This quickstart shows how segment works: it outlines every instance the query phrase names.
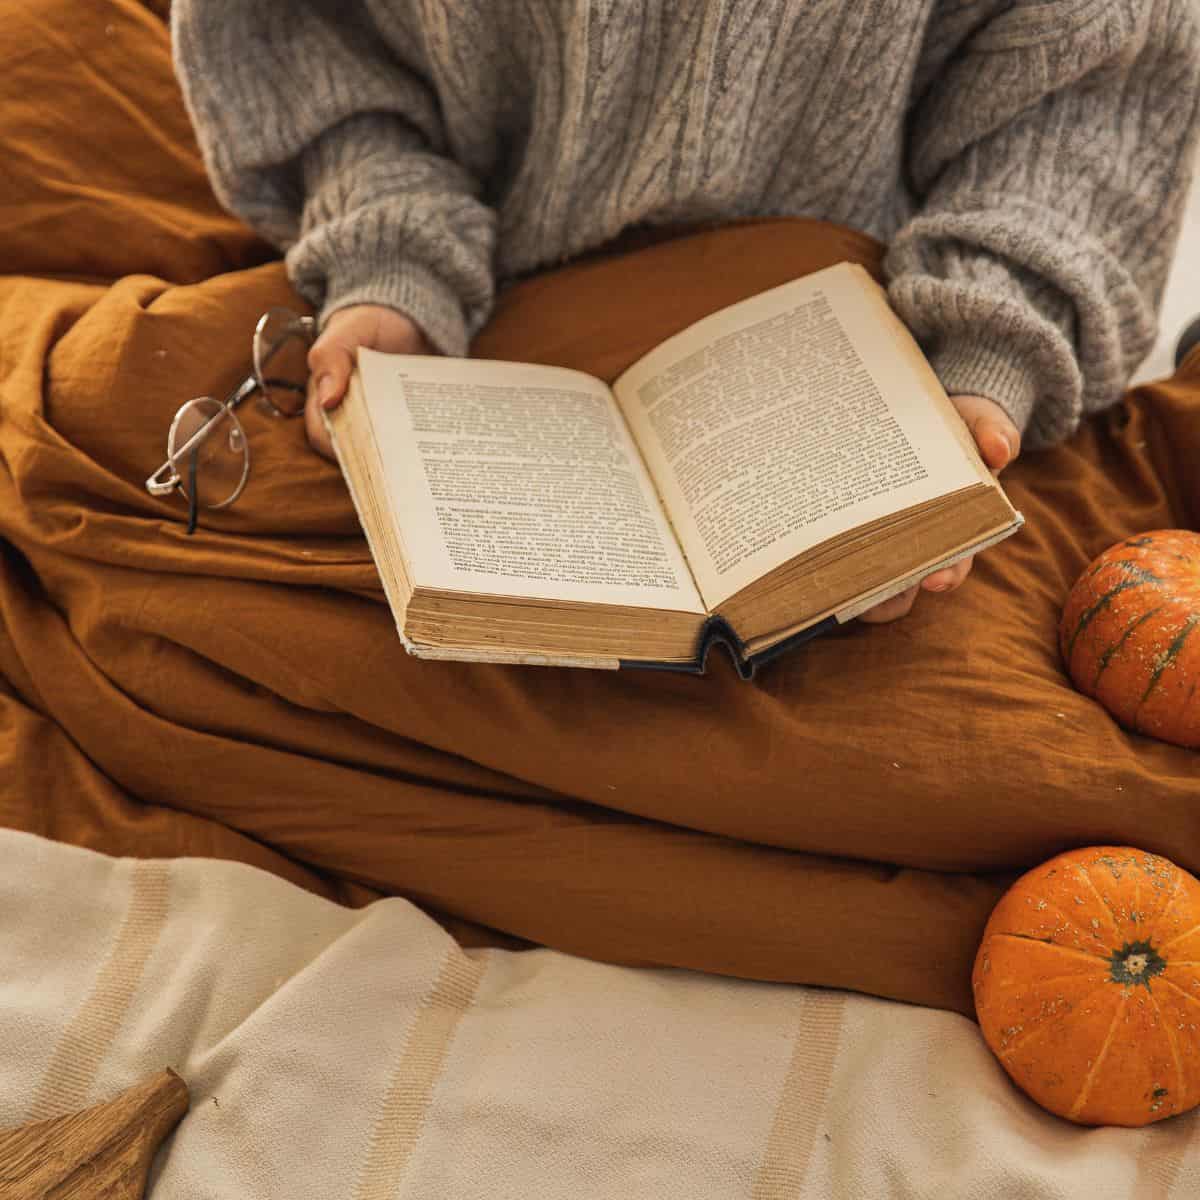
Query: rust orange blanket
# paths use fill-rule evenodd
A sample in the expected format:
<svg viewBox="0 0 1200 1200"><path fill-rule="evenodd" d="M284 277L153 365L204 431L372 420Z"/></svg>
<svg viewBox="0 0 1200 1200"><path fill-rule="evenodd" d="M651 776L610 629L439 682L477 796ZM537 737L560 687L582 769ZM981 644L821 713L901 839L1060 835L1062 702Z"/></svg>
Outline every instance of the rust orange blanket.
<svg viewBox="0 0 1200 1200"><path fill-rule="evenodd" d="M746 685L717 657L705 678L417 662L403 654L338 469L309 451L299 424L246 413L253 472L243 498L186 538L183 504L149 497L141 483L162 462L171 415L192 395L223 395L247 373L253 321L270 304L295 303L277 255L219 208L209 189L172 74L162 13L129 0L10 2L0 27L0 154L6 170L0 213L0 823L118 855L219 857L252 863L352 906L391 892L419 902L467 944L544 945L599 959L835 986L970 1013L970 962L989 910L1014 874L1073 845L1129 842L1200 872L1200 757L1125 731L1072 689L1058 661L1054 626L1067 589L1092 556L1133 531L1200 524L1200 354L1172 381L1139 390L1055 451L1025 454L1003 480L1027 527L980 558L965 585L949 597L922 596L908 618L882 627L853 624L778 661ZM509 288L474 354L573 365L609 379L653 344L708 310L844 257L877 266L877 245L817 221L756 221L593 257Z"/></svg>

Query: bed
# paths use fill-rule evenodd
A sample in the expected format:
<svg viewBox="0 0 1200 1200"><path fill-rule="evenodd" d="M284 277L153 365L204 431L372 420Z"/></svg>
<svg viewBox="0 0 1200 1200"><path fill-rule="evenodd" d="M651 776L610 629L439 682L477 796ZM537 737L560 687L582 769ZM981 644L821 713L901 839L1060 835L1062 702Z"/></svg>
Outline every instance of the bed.
<svg viewBox="0 0 1200 1200"><path fill-rule="evenodd" d="M1197 754L1125 731L1071 687L1058 662L1054 628L1065 592L1089 560L1124 535L1200 523L1200 354L1169 378L1149 379L1060 448L1024 454L1003 480L1027 528L984 555L952 598L923 597L907 619L884 626L850 625L773 664L751 685L716 658L705 677L417 662L403 654L338 469L310 452L298 423L247 416L253 472L243 497L186 536L184 506L145 493L176 407L194 395L223 395L247 373L254 320L275 303L300 307L274 251L219 208L208 186L172 74L163 4L6 4L0 134L7 174L0 227L0 820L5 895L0 1007L15 1030L0 1087L0 1128L91 1103L170 1061L194 1086L192 1111L159 1156L155 1195L414 1195L611 1195L621 1179L627 1195L868 1196L964 1194L999 1197L1185 1195L1200 1179L1188 1156L1191 1116L1143 1132L1070 1129L1026 1104L986 1054L972 1020L970 965L990 908L1021 872L1073 845L1133 844L1200 872ZM880 247L862 235L813 221L773 219L619 248L509 286L473 354L570 365L610 379L649 347L707 310L843 258L877 269ZM458 1014L427 1074L428 1101L400 1159L371 1145L428 1012ZM292 1000L310 1017L380 974L409 989L371 1001L404 1014L374 1058L378 1021L336 1019L321 1037L284 1019ZM228 1085L264 1102L261 1124L239 1117L197 1151L187 1137ZM160 910L137 975L122 968L142 871L158 879ZM187 920L213 932L182 956L157 939ZM513 1081L561 1057L562 1074L538 1079L539 1117ZM335 1186L303 1165L333 1154L332 1136L349 1139ZM722 1036L743 1015L763 1040L722 1051ZM460 1154L484 1175L410 1174ZM82 1021L93 1065L84 1078L67 1069ZM681 1011L696 1017L670 1054L659 1040ZM355 1093L354 1070L371 1061L376 1109ZM457 1041L472 1022L494 1075ZM597 1076L593 1043L625 1067ZM535 1144L501 1157L522 1128L537 1129ZM266 1170L268 1141L297 1168ZM320 1130L297 1114L311 1102L328 1115ZM537 1005L574 1002L540 1027ZM125 1001L94 1001L118 977ZM721 1121L751 1091L759 1107ZM610 1023L571 1023L594 1006ZM552 1120L555 1078L567 1117ZM635 1067L658 1044L657 1071Z"/></svg>

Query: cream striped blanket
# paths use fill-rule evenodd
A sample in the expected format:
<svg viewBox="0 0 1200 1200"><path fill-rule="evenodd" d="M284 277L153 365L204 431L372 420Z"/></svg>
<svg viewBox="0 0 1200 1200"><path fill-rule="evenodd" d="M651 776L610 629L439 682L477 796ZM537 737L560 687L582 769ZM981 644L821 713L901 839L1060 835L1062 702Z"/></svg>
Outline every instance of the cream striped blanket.
<svg viewBox="0 0 1200 1200"><path fill-rule="evenodd" d="M1196 1112L1144 1130L1077 1128L1042 1113L1013 1089L969 1021L959 1016L833 990L743 982L672 970L617 968L553 952L463 951L430 919L401 898L345 910L250 866L205 859L120 860L23 833L0 830L0 1129L86 1107L169 1065L185 1077L192 1108L162 1147L151 1175L151 1200L784 1200L1058 1200L1180 1200L1200 1194Z"/></svg>

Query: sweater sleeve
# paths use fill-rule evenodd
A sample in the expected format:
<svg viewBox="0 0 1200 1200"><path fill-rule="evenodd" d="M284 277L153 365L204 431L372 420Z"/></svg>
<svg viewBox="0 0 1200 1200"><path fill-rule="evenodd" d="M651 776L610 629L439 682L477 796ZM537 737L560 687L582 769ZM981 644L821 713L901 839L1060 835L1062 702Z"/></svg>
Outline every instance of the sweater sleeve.
<svg viewBox="0 0 1200 1200"><path fill-rule="evenodd" d="M222 204L286 252L287 270L295 288L317 309L321 324L337 309L360 302L389 306L410 316L443 353L460 357L489 315L495 292L492 262L497 216L481 199L482 184L454 159L440 120L437 97L420 70L420 30L413 30L402 54L387 45L359 0L176 0L171 9L175 67L215 193Z"/></svg>
<svg viewBox="0 0 1200 1200"><path fill-rule="evenodd" d="M1009 413L1029 448L1049 447L1071 435L1084 415L1113 404L1154 342L1159 304L1180 225L1194 160L1200 90L1200 23L1190 0L1054 0L1016 3L983 24L946 62L912 113L907 170L920 207L891 243L885 264L891 300L923 346L949 394L975 393L994 400Z"/></svg>

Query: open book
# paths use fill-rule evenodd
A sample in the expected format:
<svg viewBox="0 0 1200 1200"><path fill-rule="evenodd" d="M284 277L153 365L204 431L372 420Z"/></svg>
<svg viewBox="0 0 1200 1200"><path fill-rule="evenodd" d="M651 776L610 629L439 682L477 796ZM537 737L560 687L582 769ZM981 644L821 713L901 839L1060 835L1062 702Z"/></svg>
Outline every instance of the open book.
<svg viewBox="0 0 1200 1200"><path fill-rule="evenodd" d="M878 284L860 266L842 263L741 301L697 322L654 348L609 385L573 369L499 361L385 354L361 348L345 402L324 417L405 646L420 657L595 667L644 666L703 671L710 643L723 640L745 677L765 660L899 592L925 575L1014 533L1023 522L976 451L972 436Z"/></svg>

